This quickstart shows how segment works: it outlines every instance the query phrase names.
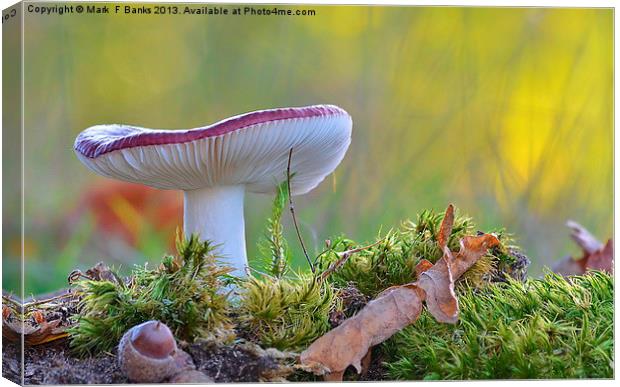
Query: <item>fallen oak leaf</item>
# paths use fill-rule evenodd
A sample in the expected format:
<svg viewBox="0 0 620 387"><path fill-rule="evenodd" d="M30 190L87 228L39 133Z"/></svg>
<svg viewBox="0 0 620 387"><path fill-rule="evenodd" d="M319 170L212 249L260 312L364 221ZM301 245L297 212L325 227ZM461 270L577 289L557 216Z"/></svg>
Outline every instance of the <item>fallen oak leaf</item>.
<svg viewBox="0 0 620 387"><path fill-rule="evenodd" d="M2 316L3 320L5 320L9 319L12 314L10 308L4 305L2 307Z"/></svg>
<svg viewBox="0 0 620 387"><path fill-rule="evenodd" d="M14 299L10 296L3 296L3 317L2 337L10 341L19 342L23 339L26 346L37 345L60 339L68 336L67 329L73 324L60 318L53 317L50 322L46 319L50 318L49 311L59 311L65 304L55 302L65 299L72 300L76 296L70 292L65 292L45 299L31 301L26 303L22 303ZM52 313L51 316L58 316L58 313ZM45 310L48 314L46 318ZM32 316L31 320L28 316Z"/></svg>
<svg viewBox="0 0 620 387"><path fill-rule="evenodd" d="M586 261L576 260L571 256L567 256L554 263L552 270L553 272L565 277L575 275L581 275L585 273L585 268L582 264Z"/></svg>
<svg viewBox="0 0 620 387"><path fill-rule="evenodd" d="M484 255L490 249L500 245L499 239L494 234L482 234L478 236L465 236L459 241L460 249L452 259L451 257L450 267L455 280L459 278Z"/></svg>
<svg viewBox="0 0 620 387"><path fill-rule="evenodd" d="M499 240L494 235L484 234L479 236L462 238L460 242L461 247L458 253L454 254L446 247L454 219L451 204L447 210L438 235L439 246L444 252L443 257L433 265L424 259L415 267L419 278L416 282L386 289L370 302L356 315L350 318L312 343L300 356L300 368L323 376L326 381L342 380L343 375L348 366L353 365L358 373L365 371L362 363L369 364L371 347L386 340L394 334L417 320L422 310L425 299L430 313L439 321L455 323L458 318L458 302L454 293L454 282L490 248L499 244Z"/></svg>
<svg viewBox="0 0 620 387"><path fill-rule="evenodd" d="M466 236L460 240L460 251L455 255L445 247L444 256L433 266L419 275L417 285L425 291L426 295L425 299L428 310L438 321L448 323L457 323L459 310L458 301L454 289L454 281L459 278L479 259L486 254L488 249L497 246L500 242L493 234L484 234L476 237Z"/></svg>
<svg viewBox="0 0 620 387"><path fill-rule="evenodd" d="M451 203L447 208L441 224L437 239L438 244L442 252L445 252L452 230L454 222L454 207Z"/></svg>
<svg viewBox="0 0 620 387"><path fill-rule="evenodd" d="M102 262L98 262L95 266L91 268L86 271L86 276L90 277L92 280L99 281L108 281L114 283L118 283L122 284L123 282L116 274L115 272Z"/></svg>
<svg viewBox="0 0 620 387"><path fill-rule="evenodd" d="M440 249L444 255L451 255L451 253L447 246L452 231L454 220L454 208L452 204L450 204L447 209L442 221L437 237L437 242ZM433 264L429 261L425 259L421 259L416 266L415 270L416 274L416 278L419 279L422 273L432 268Z"/></svg>
<svg viewBox="0 0 620 387"><path fill-rule="evenodd" d="M416 278L420 278L421 274L426 271L430 269L433 265L434 264L425 259L421 259L416 266L415 270L416 274Z"/></svg>
<svg viewBox="0 0 620 387"><path fill-rule="evenodd" d="M20 341L23 336L25 345L37 345L60 339L67 336L66 327L60 327L61 319L50 321L51 322L43 321L35 327L23 322L19 319L15 319L12 321L3 321L2 333L4 338L15 342Z"/></svg>
<svg viewBox="0 0 620 387"><path fill-rule="evenodd" d="M68 333L65 327L60 327L61 320L59 319L48 322L44 321L36 328L27 329L24 333L24 341L26 345L39 345L68 336Z"/></svg>
<svg viewBox="0 0 620 387"><path fill-rule="evenodd" d="M593 254L603 248L603 244L599 241L586 229L581 225L575 221L569 220L566 224L567 227L571 229L571 237L580 248L588 255Z"/></svg>
<svg viewBox="0 0 620 387"><path fill-rule="evenodd" d="M554 272L564 276L577 275L582 275L591 270L598 270L613 274L613 242L610 238L605 245L604 245L582 226L578 223L574 221L568 221L567 225L571 230L571 237L582 250L583 254L581 258L576 259L570 256L564 258L554 264L552 269Z"/></svg>
<svg viewBox="0 0 620 387"><path fill-rule="evenodd" d="M586 265L586 270L596 270L605 271L608 273L613 273L613 242L610 238L605 246L601 249L595 252L589 256Z"/></svg>
<svg viewBox="0 0 620 387"><path fill-rule="evenodd" d="M38 311L34 311L33 314L32 313L34 319L37 324L42 324L48 321L46 319L42 312L37 310Z"/></svg>
<svg viewBox="0 0 620 387"><path fill-rule="evenodd" d="M454 290L454 281L450 266L450 262L453 258L451 252L447 246L449 237L452 231L454 219L454 209L451 203L447 209L441 224L437 239L439 247L443 253L442 258L434 265L425 270L420 265L428 266L430 262L426 263L420 262L416 268L420 271L417 284L424 290L427 307L429 311L438 321L454 323L458 317L458 304Z"/></svg>
<svg viewBox="0 0 620 387"><path fill-rule="evenodd" d="M78 269L74 270L68 275L67 280L70 285L76 282L81 279L91 280L96 281L107 281L121 285L125 282L109 267L102 262L98 262L96 265L87 270L85 274Z"/></svg>
<svg viewBox="0 0 620 387"><path fill-rule="evenodd" d="M426 305L428 310L438 321L448 323L455 323L458 319L458 301L454 289L454 279L448 261L444 255L433 267L420 274L417 284L425 293L425 297Z"/></svg>
<svg viewBox="0 0 620 387"><path fill-rule="evenodd" d="M388 288L371 301L357 314L315 341L309 348L302 352L300 359L303 368L319 375L326 375L325 380L333 380L334 374L342 373L349 365L353 365L360 374L362 370L361 360L366 357L371 347L382 342L417 319L422 310L422 302L423 292L415 285L410 284Z"/></svg>
<svg viewBox="0 0 620 387"><path fill-rule="evenodd" d="M454 282L481 257L486 254L487 250L498 245L499 241L496 237L490 234L483 234L479 236L465 236L460 241L460 249L456 256L450 251L447 245L451 234L454 221L454 209L451 203L447 209L438 234L438 244L444 255L436 264L426 270L422 270L431 263L425 260L421 261L416 268L418 275L418 286L426 292L426 304L429 311L439 322L454 323L458 320L458 301L454 289Z"/></svg>

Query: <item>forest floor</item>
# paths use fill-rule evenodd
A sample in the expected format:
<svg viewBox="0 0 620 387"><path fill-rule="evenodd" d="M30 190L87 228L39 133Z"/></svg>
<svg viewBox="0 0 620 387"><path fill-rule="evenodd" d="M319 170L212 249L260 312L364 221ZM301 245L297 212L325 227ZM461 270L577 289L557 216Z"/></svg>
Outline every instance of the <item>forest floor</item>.
<svg viewBox="0 0 620 387"><path fill-rule="evenodd" d="M129 382L119 368L115 350L92 357L78 358L70 352L68 340L64 339L40 345L26 347L24 353L24 385L45 384L125 384ZM191 356L197 369L207 375L216 383L243 382L259 382L293 370L283 370L280 362L269 355L240 344L226 345L217 345L207 342L200 342L185 346L184 350ZM19 345L4 339L3 344L3 377L20 384L20 369L21 357ZM369 373L369 377L381 377L378 363Z"/></svg>

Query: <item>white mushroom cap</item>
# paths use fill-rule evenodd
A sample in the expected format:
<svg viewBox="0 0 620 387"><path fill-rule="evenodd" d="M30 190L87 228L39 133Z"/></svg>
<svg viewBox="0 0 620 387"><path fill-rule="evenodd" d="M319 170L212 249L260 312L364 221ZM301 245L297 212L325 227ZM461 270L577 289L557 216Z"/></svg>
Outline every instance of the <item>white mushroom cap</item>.
<svg viewBox="0 0 620 387"><path fill-rule="evenodd" d="M77 137L74 147L78 157L85 165L100 175L162 189L192 190L209 187L244 185L249 192L263 193L274 193L275 186L285 178L289 150L293 148L294 156L291 163L291 170L296 176L291 182L291 194L304 194L318 185L340 163L350 143L352 122L350 116L343 110L335 106L319 105L307 107L265 110L248 113L230 118L206 127L187 130L157 130L121 125L99 125L86 129Z"/></svg>
<svg viewBox="0 0 620 387"><path fill-rule="evenodd" d="M346 153L351 140L352 119L345 110L331 105L317 105L305 107L264 110L235 116L206 127L186 130L155 130L123 125L101 125L88 128L78 135L74 148L79 159L88 167L100 175L162 189L184 190L184 230L186 235L198 233L202 239L211 241L219 245L219 254L231 262L238 275L243 275L247 264L244 227L243 202L245 191L271 194L286 177L289 153L292 148L291 171L295 175L291 180L291 194L304 194L315 187L336 168Z"/></svg>

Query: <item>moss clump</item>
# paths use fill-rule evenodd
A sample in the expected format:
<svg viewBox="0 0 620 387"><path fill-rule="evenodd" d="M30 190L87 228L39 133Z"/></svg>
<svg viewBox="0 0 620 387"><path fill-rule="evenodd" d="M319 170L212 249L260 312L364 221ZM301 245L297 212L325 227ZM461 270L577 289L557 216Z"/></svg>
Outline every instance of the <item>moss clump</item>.
<svg viewBox="0 0 620 387"><path fill-rule="evenodd" d="M421 259L426 259L434 263L443 255L436 242L443 215L427 210L418 215L416 222L405 221L400 228L388 231L384 236L379 235L380 243L355 254L339 269L329 276L329 281L341 288L352 284L365 295L373 297L388 287L408 283L415 280L415 268ZM508 277L522 278L529 262L526 257L518 253L516 247L511 246L512 240L504 230L494 232L502 243L479 260L460 280L460 284L469 284L477 287L490 281L504 280ZM462 237L476 234L476 226L471 218L457 214L448 243L449 248L453 251L459 251L459 242ZM350 240L342 237L333 241L327 251L318 257L318 266L323 271L338 258L337 253L360 246Z"/></svg>
<svg viewBox="0 0 620 387"><path fill-rule="evenodd" d="M481 290L467 290L459 298L461 313L457 325L439 324L426 311L417 322L396 335L381 347L389 359L386 364L391 378L405 380L434 379L460 380L469 379L599 378L613 378L613 278L608 274L597 272L590 275L573 277L568 281L551 273L541 280L529 280L524 283L513 280L488 286Z"/></svg>
<svg viewBox="0 0 620 387"><path fill-rule="evenodd" d="M283 226L281 222L282 215L288 196L288 191L287 180L277 186L276 194L272 206L270 219L268 218L264 237L258 243L258 248L261 256L258 261L258 265L261 270L274 277L279 278L287 274L290 266L291 256L288 244L283 234Z"/></svg>
<svg viewBox="0 0 620 387"><path fill-rule="evenodd" d="M339 305L333 289L330 285L319 281L313 276L299 274L298 278L277 278L265 276L261 278L249 278L242 286L240 298L240 305L237 311L240 330L247 334L249 339L266 347L272 347L282 350L300 350L304 348L331 328L329 320L330 311Z"/></svg>
<svg viewBox="0 0 620 387"><path fill-rule="evenodd" d="M230 269L218 264L209 243L200 241L196 235L187 240L178 234L177 241L178 256L165 256L162 264L152 271L145 266L135 268L128 282L119 281L82 279L75 283L77 293L83 295L76 326L71 329L71 345L78 354L84 355L109 350L116 345L126 330L139 323L152 319L160 320L169 326L177 338L189 341L199 337L209 337L226 331L230 324L228 315L229 307L228 297L223 287Z"/></svg>
<svg viewBox="0 0 620 387"><path fill-rule="evenodd" d="M287 242L284 237L281 219L288 196L287 180L278 186L272 207L271 216L267 221L265 235L259 243L259 249L262 255L258 262L259 270L255 271L256 277L251 277L244 281L239 282L239 304L235 311L239 333L266 347L272 347L282 350L301 350L330 329L329 316L332 309L338 307L339 302L331 285L320 280L316 275L291 273L290 266L291 257Z"/></svg>

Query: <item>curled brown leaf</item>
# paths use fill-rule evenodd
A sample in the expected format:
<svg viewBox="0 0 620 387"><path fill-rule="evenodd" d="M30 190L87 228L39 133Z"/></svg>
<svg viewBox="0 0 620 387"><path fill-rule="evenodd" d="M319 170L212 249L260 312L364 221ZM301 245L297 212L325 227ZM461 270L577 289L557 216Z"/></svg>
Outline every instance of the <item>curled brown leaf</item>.
<svg viewBox="0 0 620 387"><path fill-rule="evenodd" d="M458 319L458 303L454 289L454 281L449 263L444 255L433 267L421 274L417 282L418 286L424 290L427 309L438 321L448 323L455 323Z"/></svg>
<svg viewBox="0 0 620 387"><path fill-rule="evenodd" d="M577 275L581 275L590 270L598 270L613 273L613 242L610 238L605 245L596 239L586 228L574 221L568 221L567 225L571 230L571 237L581 249L583 253L581 257L576 259L570 256L564 258L554 264L552 268L554 272L564 276Z"/></svg>
<svg viewBox="0 0 620 387"><path fill-rule="evenodd" d="M440 322L455 323L458 318L458 301L454 292L454 282L490 248L499 244L499 240L491 234L485 234L478 236L466 237L460 240L460 250L456 253L451 252L447 246L454 220L454 210L451 204L447 209L437 237L439 246L444 253L442 258L433 264L426 260L421 260L416 267L417 282L392 287L385 290L363 308L360 312L312 343L300 356L300 368L324 376L325 381L341 380L345 370L352 364L359 374L364 367L362 363L368 363L372 347L386 340L394 334L416 321L422 310L424 300L430 313Z"/></svg>
<svg viewBox="0 0 620 387"><path fill-rule="evenodd" d="M422 310L422 293L417 286L410 284L389 288L381 293L356 315L348 319L342 324L318 339L301 354L300 361L305 368L319 375L328 375L326 380L330 379L329 374L343 372L349 365L353 365L358 372L362 371L361 361L367 354L371 347L382 342L417 319Z"/></svg>
<svg viewBox="0 0 620 387"><path fill-rule="evenodd" d="M19 342L23 339L26 345L37 345L60 339L68 336L67 329L74 323L66 317L58 317L64 315L60 311L76 305L78 300L73 293L64 290L59 292L55 292L51 297L47 296L42 297L37 300L33 297L26 303L9 295L3 295L3 318L2 337L10 341Z"/></svg>
<svg viewBox="0 0 620 387"><path fill-rule="evenodd" d="M599 241L584 227L575 221L569 220L566 224L567 227L571 229L571 237L579 247L581 247L585 254L593 254L603 248L603 244Z"/></svg>
<svg viewBox="0 0 620 387"><path fill-rule="evenodd" d="M416 266L415 270L416 274L416 278L419 278L422 273L430 269L433 265L431 262L425 259L421 259L417 265Z"/></svg>
<svg viewBox="0 0 620 387"><path fill-rule="evenodd" d="M21 321L21 319L15 319L11 321L3 321L2 333L3 337L11 341L19 341L23 335L25 345L38 345L59 339L67 336L68 334L65 329L65 327L60 326L61 320L54 320L49 322L43 321L36 327Z"/></svg>
<svg viewBox="0 0 620 387"><path fill-rule="evenodd" d="M452 204L449 204L446 211L440 227L439 233L437 237L437 241L439 246L443 252L447 246L452 230L454 222L454 208Z"/></svg>

